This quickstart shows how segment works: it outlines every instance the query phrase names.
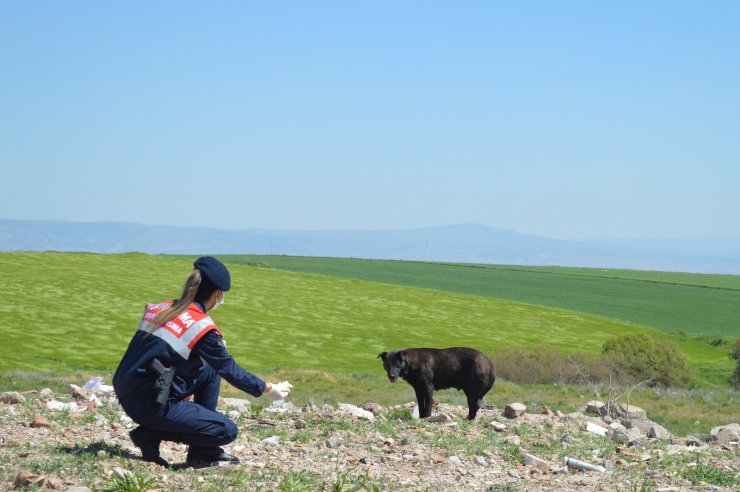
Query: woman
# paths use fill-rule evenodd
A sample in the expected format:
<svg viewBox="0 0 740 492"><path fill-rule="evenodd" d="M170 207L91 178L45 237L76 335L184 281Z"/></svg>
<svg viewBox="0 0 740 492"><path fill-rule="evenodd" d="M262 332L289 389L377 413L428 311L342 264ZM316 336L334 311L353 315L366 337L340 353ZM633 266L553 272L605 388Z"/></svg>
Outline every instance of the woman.
<svg viewBox="0 0 740 492"><path fill-rule="evenodd" d="M169 465L159 454L160 441L173 441L189 445L187 464L196 467L217 465L221 461L237 463L239 458L226 453L220 446L230 443L236 438L238 430L234 422L216 410L221 377L237 388L253 396L265 395L272 400L280 400L288 395L292 386L287 381L277 384L267 383L241 368L228 353L220 331L207 314L223 303L224 292L230 290L230 275L225 265L215 258L205 255L194 262L194 269L186 281L180 299L147 306L142 321L114 375L113 384L120 403L125 411L140 426L129 433L132 442L142 451L142 459L164 466ZM185 400L192 395L192 401Z"/></svg>

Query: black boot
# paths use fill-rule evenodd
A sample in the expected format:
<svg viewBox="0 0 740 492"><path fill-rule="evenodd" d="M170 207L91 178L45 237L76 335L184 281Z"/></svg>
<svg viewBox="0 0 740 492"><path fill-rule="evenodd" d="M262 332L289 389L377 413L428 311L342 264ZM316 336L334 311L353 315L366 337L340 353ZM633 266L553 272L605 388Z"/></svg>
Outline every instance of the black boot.
<svg viewBox="0 0 740 492"><path fill-rule="evenodd" d="M159 448L161 441L151 436L150 432L146 429L140 426L130 432L129 435L134 445L140 448L143 461L152 462L164 467L170 467L167 461L160 457Z"/></svg>
<svg viewBox="0 0 740 492"><path fill-rule="evenodd" d="M194 468L200 468L218 466L220 462L235 464L239 463L239 459L235 456L227 453L220 447L197 447L191 446L188 451L186 462L187 465Z"/></svg>

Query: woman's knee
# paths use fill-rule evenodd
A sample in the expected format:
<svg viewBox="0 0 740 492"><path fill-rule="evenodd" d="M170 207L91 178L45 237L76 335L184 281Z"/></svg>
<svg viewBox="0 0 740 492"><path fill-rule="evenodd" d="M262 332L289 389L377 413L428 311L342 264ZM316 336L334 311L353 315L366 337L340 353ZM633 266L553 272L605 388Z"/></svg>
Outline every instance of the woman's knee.
<svg viewBox="0 0 740 492"><path fill-rule="evenodd" d="M232 421L227 419L221 437L223 441L221 444L227 444L235 440L238 434L238 428L236 424Z"/></svg>

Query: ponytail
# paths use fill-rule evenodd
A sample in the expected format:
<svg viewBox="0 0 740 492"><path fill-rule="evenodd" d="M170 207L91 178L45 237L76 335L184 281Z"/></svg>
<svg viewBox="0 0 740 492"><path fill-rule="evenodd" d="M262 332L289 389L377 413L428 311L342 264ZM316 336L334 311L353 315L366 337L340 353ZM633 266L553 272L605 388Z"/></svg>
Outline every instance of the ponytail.
<svg viewBox="0 0 740 492"><path fill-rule="evenodd" d="M194 269L185 282L182 293L179 299L174 302L173 305L158 313L149 323L152 331L157 329L186 310L194 300L201 284L202 278L200 269Z"/></svg>

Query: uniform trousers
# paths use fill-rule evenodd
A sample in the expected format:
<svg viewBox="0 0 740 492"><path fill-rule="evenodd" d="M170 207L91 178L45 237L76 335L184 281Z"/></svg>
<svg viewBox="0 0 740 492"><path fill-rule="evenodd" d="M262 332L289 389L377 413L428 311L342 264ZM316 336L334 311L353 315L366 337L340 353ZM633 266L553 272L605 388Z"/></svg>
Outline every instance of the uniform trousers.
<svg viewBox="0 0 740 492"><path fill-rule="evenodd" d="M120 403L127 415L149 433L154 440L180 442L190 446L189 453L203 455L216 455L224 450L219 447L235 440L238 432L237 426L229 418L215 410L218 400L221 378L208 364L204 364L203 368L190 392L182 395L177 399L171 399L164 405L157 404L154 390L135 398L125 398ZM192 402L183 400L192 394L194 398Z"/></svg>

